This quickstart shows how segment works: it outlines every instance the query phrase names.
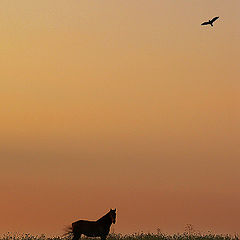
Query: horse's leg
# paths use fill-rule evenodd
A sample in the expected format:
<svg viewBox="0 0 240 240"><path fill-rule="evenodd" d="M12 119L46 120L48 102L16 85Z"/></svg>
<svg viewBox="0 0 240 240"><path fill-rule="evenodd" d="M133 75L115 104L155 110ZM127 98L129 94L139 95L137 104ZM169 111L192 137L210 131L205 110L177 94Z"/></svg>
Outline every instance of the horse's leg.
<svg viewBox="0 0 240 240"><path fill-rule="evenodd" d="M73 233L74 236L72 240L79 240L81 238L81 234L77 233Z"/></svg>

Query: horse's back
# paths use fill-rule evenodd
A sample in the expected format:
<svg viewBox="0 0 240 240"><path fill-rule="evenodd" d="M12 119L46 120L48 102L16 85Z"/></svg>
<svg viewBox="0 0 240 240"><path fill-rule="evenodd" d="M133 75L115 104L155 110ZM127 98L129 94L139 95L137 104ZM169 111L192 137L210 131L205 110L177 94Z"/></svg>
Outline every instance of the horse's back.
<svg viewBox="0 0 240 240"><path fill-rule="evenodd" d="M79 220L77 221L72 223L72 227L73 233L83 234L90 237L93 237L103 235L101 234L102 232L100 227L99 229L99 224L95 221Z"/></svg>
<svg viewBox="0 0 240 240"><path fill-rule="evenodd" d="M79 220L74 222L73 221L72 226L75 226L87 224L93 224L93 225L97 222L95 221L81 220Z"/></svg>

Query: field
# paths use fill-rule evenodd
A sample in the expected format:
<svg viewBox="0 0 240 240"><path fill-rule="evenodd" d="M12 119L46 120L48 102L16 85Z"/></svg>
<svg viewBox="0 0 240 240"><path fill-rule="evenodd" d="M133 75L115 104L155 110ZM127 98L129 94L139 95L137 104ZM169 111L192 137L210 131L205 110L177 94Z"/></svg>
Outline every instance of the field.
<svg viewBox="0 0 240 240"><path fill-rule="evenodd" d="M190 233L184 232L186 233L169 235L161 233L156 234L150 233L139 233L127 235L117 234L110 234L107 239L108 240L189 240L187 239L194 240L239 240L239 235L224 235L210 234ZM62 237L58 236L54 237L47 237L44 235L36 236L29 234L13 234L7 233L0 237L0 240L71 240L71 237ZM82 237L86 240L101 239L99 238L92 238Z"/></svg>

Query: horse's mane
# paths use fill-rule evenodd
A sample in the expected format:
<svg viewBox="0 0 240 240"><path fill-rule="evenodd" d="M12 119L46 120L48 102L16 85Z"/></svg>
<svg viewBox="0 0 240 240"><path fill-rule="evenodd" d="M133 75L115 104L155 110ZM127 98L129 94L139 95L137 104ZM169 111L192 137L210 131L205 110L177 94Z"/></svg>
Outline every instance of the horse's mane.
<svg viewBox="0 0 240 240"><path fill-rule="evenodd" d="M111 221L110 216L109 218L110 212L109 212L103 216L96 221L97 222L106 222Z"/></svg>

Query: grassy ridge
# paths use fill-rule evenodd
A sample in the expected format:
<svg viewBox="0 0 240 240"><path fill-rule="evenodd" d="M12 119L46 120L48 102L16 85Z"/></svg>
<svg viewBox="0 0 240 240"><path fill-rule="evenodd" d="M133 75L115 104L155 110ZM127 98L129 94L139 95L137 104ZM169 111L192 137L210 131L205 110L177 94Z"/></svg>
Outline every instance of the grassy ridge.
<svg viewBox="0 0 240 240"><path fill-rule="evenodd" d="M131 234L127 235L117 234L110 234L107 239L110 240L239 240L239 236L235 235L235 236L228 235L208 234L198 234L194 233L192 234L186 233L169 235L161 233L156 234L150 233L142 233L140 234ZM0 237L0 240L71 240L71 237L62 237L58 236L54 237L47 237L44 235L36 236L29 234L13 234L7 233ZM99 240L101 238L90 238L84 237L84 240L91 240L95 239Z"/></svg>
<svg viewBox="0 0 240 240"><path fill-rule="evenodd" d="M141 234L137 234L127 235L121 236L123 235L113 235L113 238L111 239L116 240L190 240L188 239L193 240L239 240L239 237L237 236L224 235L210 234L187 234L189 233L176 234L170 235L161 233L159 234L148 233L148 234L143 233ZM112 235L110 236L111 238L112 236Z"/></svg>

